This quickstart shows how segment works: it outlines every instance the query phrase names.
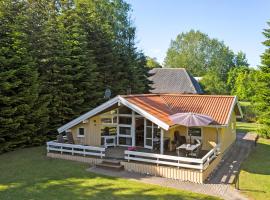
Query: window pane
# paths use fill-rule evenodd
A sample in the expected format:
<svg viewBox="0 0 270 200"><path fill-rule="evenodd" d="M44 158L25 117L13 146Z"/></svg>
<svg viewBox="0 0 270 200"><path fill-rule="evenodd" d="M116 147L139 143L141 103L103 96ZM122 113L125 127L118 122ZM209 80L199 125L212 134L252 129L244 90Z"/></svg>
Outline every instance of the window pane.
<svg viewBox="0 0 270 200"><path fill-rule="evenodd" d="M79 128L79 135L84 135L84 128Z"/></svg>
<svg viewBox="0 0 270 200"><path fill-rule="evenodd" d="M117 116L113 117L113 123L117 123L117 117L115 117Z"/></svg>
<svg viewBox="0 0 270 200"><path fill-rule="evenodd" d="M156 137L160 137L160 129L156 127L155 127L153 131L153 133L154 139Z"/></svg>
<svg viewBox="0 0 270 200"><path fill-rule="evenodd" d="M189 128L188 133L192 135L192 136L196 136L201 137L201 128Z"/></svg>
<svg viewBox="0 0 270 200"><path fill-rule="evenodd" d="M101 135L116 135L117 133L117 127L102 127L101 131Z"/></svg>
<svg viewBox="0 0 270 200"><path fill-rule="evenodd" d="M119 134L122 135L131 135L131 128L129 127L119 127Z"/></svg>
<svg viewBox="0 0 270 200"><path fill-rule="evenodd" d="M130 138L123 137L119 137L119 145L127 145L131 146L132 144L132 139Z"/></svg>
<svg viewBox="0 0 270 200"><path fill-rule="evenodd" d="M146 127L146 138L152 138L152 128L150 127Z"/></svg>
<svg viewBox="0 0 270 200"><path fill-rule="evenodd" d="M119 114L132 114L132 110L124 106L123 106L119 108Z"/></svg>
<svg viewBox="0 0 270 200"><path fill-rule="evenodd" d="M125 124L130 125L132 122L132 118L130 117L119 117L119 124Z"/></svg>
<svg viewBox="0 0 270 200"><path fill-rule="evenodd" d="M152 146L152 140L150 139L146 139L146 145L148 146Z"/></svg>
<svg viewBox="0 0 270 200"><path fill-rule="evenodd" d="M101 118L101 123L112 123L112 118Z"/></svg>
<svg viewBox="0 0 270 200"><path fill-rule="evenodd" d="M148 120L146 120L146 126L152 126L152 122Z"/></svg>

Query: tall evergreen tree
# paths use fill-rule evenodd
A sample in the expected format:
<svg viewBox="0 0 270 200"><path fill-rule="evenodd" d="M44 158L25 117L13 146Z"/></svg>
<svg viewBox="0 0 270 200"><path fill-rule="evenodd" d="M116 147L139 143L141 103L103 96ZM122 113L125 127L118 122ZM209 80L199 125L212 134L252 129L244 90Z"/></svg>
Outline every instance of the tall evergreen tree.
<svg viewBox="0 0 270 200"><path fill-rule="evenodd" d="M26 14L28 10L29 5L27 2L18 0L0 1L0 85L0 105L1 109L0 116L0 122L1 126L0 131L0 152L5 151L20 146L32 144L34 139L36 138L36 132L40 129L38 123L44 109L35 105L38 100L39 93L38 72L37 72L34 60L28 51L27 23L28 19Z"/></svg>
<svg viewBox="0 0 270 200"><path fill-rule="evenodd" d="M256 94L254 100L256 103L257 110L259 111L259 117L260 121L268 126L268 129L270 129L270 22L267 23L269 27L265 29L263 33L266 38L266 39L263 43L266 47L265 51L261 57L262 66L260 68L262 73L258 73L258 82L256 90ZM268 137L270 137L270 131L267 132L269 133Z"/></svg>

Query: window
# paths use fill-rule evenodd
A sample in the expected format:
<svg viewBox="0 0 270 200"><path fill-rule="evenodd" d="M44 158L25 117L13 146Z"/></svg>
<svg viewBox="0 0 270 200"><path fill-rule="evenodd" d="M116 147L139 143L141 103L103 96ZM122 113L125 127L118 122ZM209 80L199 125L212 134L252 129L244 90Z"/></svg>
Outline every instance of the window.
<svg viewBox="0 0 270 200"><path fill-rule="evenodd" d="M131 135L131 127L124 127L120 126L119 129L119 135Z"/></svg>
<svg viewBox="0 0 270 200"><path fill-rule="evenodd" d="M130 125L132 124L132 118L130 117L119 117L119 124L123 124Z"/></svg>
<svg viewBox="0 0 270 200"><path fill-rule="evenodd" d="M132 144L132 138L126 137L119 137L118 142L119 140L119 145L127 146L131 146Z"/></svg>
<svg viewBox="0 0 270 200"><path fill-rule="evenodd" d="M190 135L194 137L201 137L202 136L201 133L201 128L189 128L188 131L188 135Z"/></svg>
<svg viewBox="0 0 270 200"><path fill-rule="evenodd" d="M117 117L115 116L102 116L101 121L102 124L113 124L117 123Z"/></svg>
<svg viewBox="0 0 270 200"><path fill-rule="evenodd" d="M79 128L78 131L78 135L76 136L80 137L84 137L85 135L84 128Z"/></svg>
<svg viewBox="0 0 270 200"><path fill-rule="evenodd" d="M115 126L106 126L102 125L101 128L101 135L103 136L116 135L117 133L117 127Z"/></svg>
<svg viewBox="0 0 270 200"><path fill-rule="evenodd" d="M119 108L119 114L132 114L132 110L124 106L123 106Z"/></svg>

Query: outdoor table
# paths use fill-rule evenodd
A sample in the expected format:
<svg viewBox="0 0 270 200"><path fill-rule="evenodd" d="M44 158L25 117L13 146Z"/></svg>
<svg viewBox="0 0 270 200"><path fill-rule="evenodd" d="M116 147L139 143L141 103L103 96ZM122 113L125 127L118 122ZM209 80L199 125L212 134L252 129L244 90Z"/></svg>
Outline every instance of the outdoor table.
<svg viewBox="0 0 270 200"><path fill-rule="evenodd" d="M192 152L200 146L200 144L183 144L176 148L177 150L177 154L180 155L179 151L182 149L183 150L187 151Z"/></svg>

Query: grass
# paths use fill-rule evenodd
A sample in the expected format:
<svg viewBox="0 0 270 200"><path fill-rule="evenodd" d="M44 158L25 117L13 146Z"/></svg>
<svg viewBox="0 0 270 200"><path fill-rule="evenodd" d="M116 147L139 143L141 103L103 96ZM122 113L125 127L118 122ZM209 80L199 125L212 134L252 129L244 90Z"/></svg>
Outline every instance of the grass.
<svg viewBox="0 0 270 200"><path fill-rule="evenodd" d="M237 132L240 133L254 132L258 131L256 130L262 126L263 125L255 123L241 122L237 122L236 124Z"/></svg>
<svg viewBox="0 0 270 200"><path fill-rule="evenodd" d="M19 150L1 155L0 156L0 199L10 200L23 199L31 200L36 199L40 200L55 199L73 199L117 200L132 199L140 200L144 199L149 200L177 199L190 200L196 199L201 200L213 200L218 198L199 194L163 187L126 180L124 179L102 176L87 172L85 169L90 166L85 164L69 161L46 158L45 153L45 147L38 147L34 148L31 148Z"/></svg>
<svg viewBox="0 0 270 200"><path fill-rule="evenodd" d="M248 158L242 165L242 169L240 175L240 187L241 191L248 195L251 199L260 200L265 200L270 199L270 140L260 138L258 144L258 145Z"/></svg>

